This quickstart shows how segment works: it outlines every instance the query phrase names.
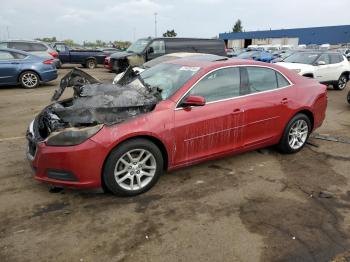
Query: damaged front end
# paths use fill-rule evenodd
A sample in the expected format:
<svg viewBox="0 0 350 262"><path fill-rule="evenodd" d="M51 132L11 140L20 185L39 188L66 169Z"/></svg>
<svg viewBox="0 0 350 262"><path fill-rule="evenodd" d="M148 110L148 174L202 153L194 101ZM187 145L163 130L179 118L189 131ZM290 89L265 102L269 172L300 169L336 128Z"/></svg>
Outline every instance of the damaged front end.
<svg viewBox="0 0 350 262"><path fill-rule="evenodd" d="M90 137L98 132L105 124L109 125L116 124L153 110L155 106L161 99L160 92L157 88L152 88L146 85L139 76L137 76L131 68L128 68L117 84L104 84L83 71L75 68L62 79L60 83L60 87L55 92L52 98L53 103L47 107L35 118L27 135L29 141L35 143L46 140L46 144L63 146L80 144ZM59 100L67 87L73 87L74 93L73 97L59 101Z"/></svg>

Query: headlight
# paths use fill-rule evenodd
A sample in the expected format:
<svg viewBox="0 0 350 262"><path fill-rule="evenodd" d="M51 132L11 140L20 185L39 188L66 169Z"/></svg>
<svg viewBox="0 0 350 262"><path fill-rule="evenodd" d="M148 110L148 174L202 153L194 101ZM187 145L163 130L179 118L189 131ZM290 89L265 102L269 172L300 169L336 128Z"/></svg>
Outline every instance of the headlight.
<svg viewBox="0 0 350 262"><path fill-rule="evenodd" d="M47 139L46 144L50 146L69 146L76 145L80 144L98 132L103 126L104 125L97 125L92 127L78 128L68 128L64 130L59 132L55 132L51 133L49 137Z"/></svg>
<svg viewBox="0 0 350 262"><path fill-rule="evenodd" d="M297 72L295 73L300 73L301 71L301 69L293 69L293 71Z"/></svg>

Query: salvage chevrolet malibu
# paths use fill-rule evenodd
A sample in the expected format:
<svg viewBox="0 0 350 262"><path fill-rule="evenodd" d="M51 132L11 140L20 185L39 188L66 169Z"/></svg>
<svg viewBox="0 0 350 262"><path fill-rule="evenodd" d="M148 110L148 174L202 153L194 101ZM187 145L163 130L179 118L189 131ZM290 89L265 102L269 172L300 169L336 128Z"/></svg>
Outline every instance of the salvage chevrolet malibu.
<svg viewBox="0 0 350 262"><path fill-rule="evenodd" d="M190 165L206 160L264 147L275 145L284 153L295 153L303 148L311 132L323 123L327 104L326 87L315 80L306 78L277 65L246 60L230 59L219 57L202 59L186 58L161 63L137 75L130 67L115 85L102 83L82 71L75 69L62 79L60 87L53 96L53 103L44 109L30 125L27 133L28 145L27 155L35 173L35 179L55 186L82 188L94 188L103 187L119 195L133 196L149 190L157 181L163 172ZM66 87L73 87L75 93L72 98L59 100Z"/></svg>

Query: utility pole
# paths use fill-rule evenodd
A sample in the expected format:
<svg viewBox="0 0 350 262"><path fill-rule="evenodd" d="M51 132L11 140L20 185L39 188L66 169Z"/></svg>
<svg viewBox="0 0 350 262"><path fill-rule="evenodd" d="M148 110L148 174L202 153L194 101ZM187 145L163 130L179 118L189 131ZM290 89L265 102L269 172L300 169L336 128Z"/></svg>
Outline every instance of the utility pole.
<svg viewBox="0 0 350 262"><path fill-rule="evenodd" d="M136 38L135 40L136 36L136 29L134 26L133 31L133 42L135 42Z"/></svg>
<svg viewBox="0 0 350 262"><path fill-rule="evenodd" d="M157 14L158 16L157 12L154 13L155 19L154 21L155 25L155 37L157 37Z"/></svg>
<svg viewBox="0 0 350 262"><path fill-rule="evenodd" d="M8 26L6 27L7 31L7 39L10 39L9 27Z"/></svg>

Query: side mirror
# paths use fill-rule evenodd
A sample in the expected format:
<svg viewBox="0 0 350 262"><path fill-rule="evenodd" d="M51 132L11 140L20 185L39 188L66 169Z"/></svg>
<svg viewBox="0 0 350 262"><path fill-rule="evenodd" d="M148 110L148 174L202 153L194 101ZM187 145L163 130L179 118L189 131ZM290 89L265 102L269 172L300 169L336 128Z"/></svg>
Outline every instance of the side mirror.
<svg viewBox="0 0 350 262"><path fill-rule="evenodd" d="M187 97L186 97L183 102L182 104L184 107L197 106L204 106L206 102L204 97L191 95Z"/></svg>
<svg viewBox="0 0 350 262"><path fill-rule="evenodd" d="M317 65L326 65L325 61L319 61L318 60Z"/></svg>
<svg viewBox="0 0 350 262"><path fill-rule="evenodd" d="M154 51L153 47L149 47L148 50L149 55L150 54L155 52Z"/></svg>

